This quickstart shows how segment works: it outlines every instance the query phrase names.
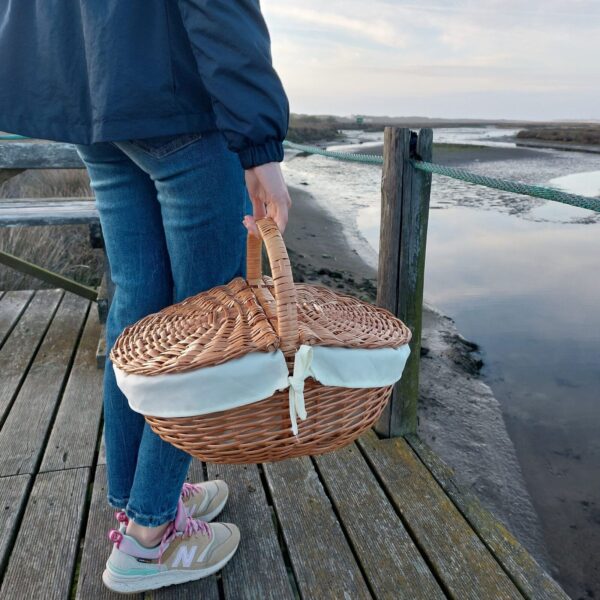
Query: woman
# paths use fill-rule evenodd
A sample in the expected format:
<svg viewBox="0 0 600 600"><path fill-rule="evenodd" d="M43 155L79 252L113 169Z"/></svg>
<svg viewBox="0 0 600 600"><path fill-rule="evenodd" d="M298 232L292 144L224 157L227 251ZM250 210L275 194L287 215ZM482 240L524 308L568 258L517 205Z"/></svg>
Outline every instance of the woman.
<svg viewBox="0 0 600 600"><path fill-rule="evenodd" d="M280 168L289 114L288 99L272 66L269 35L257 0L165 0L81 2L7 0L0 10L0 129L33 137L74 143L88 171L101 220L112 277L116 286L106 328L108 348L127 325L172 303L245 274L245 239L248 231L258 235L253 219L269 214L283 232L291 203ZM236 525L208 523L221 511L227 499L227 485L221 481L184 485L191 457L156 436L140 414L133 412L116 384L111 364L107 361L104 382L104 410L109 502L117 510L120 527L110 533L114 546L102 578L108 587L118 592L137 592L198 579L218 570L233 556L240 541ZM251 198L254 216L245 215Z"/></svg>

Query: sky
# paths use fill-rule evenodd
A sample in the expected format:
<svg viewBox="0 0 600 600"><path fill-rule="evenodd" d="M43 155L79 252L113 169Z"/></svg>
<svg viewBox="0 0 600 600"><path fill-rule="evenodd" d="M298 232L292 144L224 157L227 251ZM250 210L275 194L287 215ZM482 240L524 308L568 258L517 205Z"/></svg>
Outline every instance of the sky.
<svg viewBox="0 0 600 600"><path fill-rule="evenodd" d="M600 0L406 0L261 0L261 6L271 34L273 60L288 95L292 112L309 114L416 116L460 118L557 119L600 119Z"/></svg>

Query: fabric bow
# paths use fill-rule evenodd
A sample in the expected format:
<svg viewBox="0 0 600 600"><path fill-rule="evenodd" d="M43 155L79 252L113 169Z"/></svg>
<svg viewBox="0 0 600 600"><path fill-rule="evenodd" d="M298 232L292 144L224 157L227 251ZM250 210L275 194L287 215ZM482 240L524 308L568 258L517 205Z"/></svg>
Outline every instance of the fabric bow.
<svg viewBox="0 0 600 600"><path fill-rule="evenodd" d="M313 350L311 346L305 345L301 345L295 355L294 362L293 376L288 376L289 390L289 409L293 435L298 435L298 427L297 420L298 416L302 420L306 419L307 415L304 398L304 380L309 376L313 355Z"/></svg>

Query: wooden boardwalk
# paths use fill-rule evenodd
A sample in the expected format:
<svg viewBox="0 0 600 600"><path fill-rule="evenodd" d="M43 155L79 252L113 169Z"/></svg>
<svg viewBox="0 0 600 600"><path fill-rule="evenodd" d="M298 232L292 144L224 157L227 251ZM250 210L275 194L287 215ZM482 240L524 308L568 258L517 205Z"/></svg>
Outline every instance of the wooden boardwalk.
<svg viewBox="0 0 600 600"><path fill-rule="evenodd" d="M234 521L241 529L243 539L237 554L221 573L202 581L145 595L149 598L253 600L270 599L427 599L448 598L482 600L567 597L508 532L483 509L475 497L458 489L449 470L417 437L380 440L371 431L356 444L330 455L255 466L223 466L192 464L191 479L223 477L230 483L231 497L221 519ZM0 594L1 600L40 599L98 599L115 597L103 587L100 576L111 546L105 534L116 523L105 501L106 477L101 441L101 370L97 370L95 356L100 330L96 309L86 300L58 290L8 292L0 295Z"/></svg>

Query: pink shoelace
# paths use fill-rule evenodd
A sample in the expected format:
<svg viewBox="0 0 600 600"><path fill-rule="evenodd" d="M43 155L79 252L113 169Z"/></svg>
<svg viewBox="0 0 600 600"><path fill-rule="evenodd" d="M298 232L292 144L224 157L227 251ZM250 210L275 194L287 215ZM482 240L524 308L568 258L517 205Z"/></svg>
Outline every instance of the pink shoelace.
<svg viewBox="0 0 600 600"><path fill-rule="evenodd" d="M187 516L184 530L180 532L176 529L175 520L168 525L161 539L159 550L158 563L161 563L163 553L168 547L171 542L179 536L184 538L193 536L196 532L206 536L210 539L212 536L212 530L207 522ZM123 532L113 529L109 531L108 537L110 541L116 544L118 549L123 538ZM114 514L120 522L129 522L124 512L119 511Z"/></svg>
<svg viewBox="0 0 600 600"><path fill-rule="evenodd" d="M129 519L124 511L115 511L114 515L117 521L122 524L125 524L125 526L129 523Z"/></svg>
<svg viewBox="0 0 600 600"><path fill-rule="evenodd" d="M182 488L181 497L186 500L193 496L204 492L200 485L188 483L184 483ZM130 522L125 512L126 511L115 511L114 515L116 519L119 523L127 525Z"/></svg>
<svg viewBox="0 0 600 600"><path fill-rule="evenodd" d="M184 500L188 500L191 496L204 492L200 485L188 483L187 482L183 484L181 495Z"/></svg>
<svg viewBox="0 0 600 600"><path fill-rule="evenodd" d="M204 521L187 516L185 528L182 532L177 531L174 521L169 524L162 537L160 544L158 562L161 563L163 553L168 547L171 542L179 536L184 538L193 536L196 532L206 536L210 539L212 536L212 532L209 524Z"/></svg>

